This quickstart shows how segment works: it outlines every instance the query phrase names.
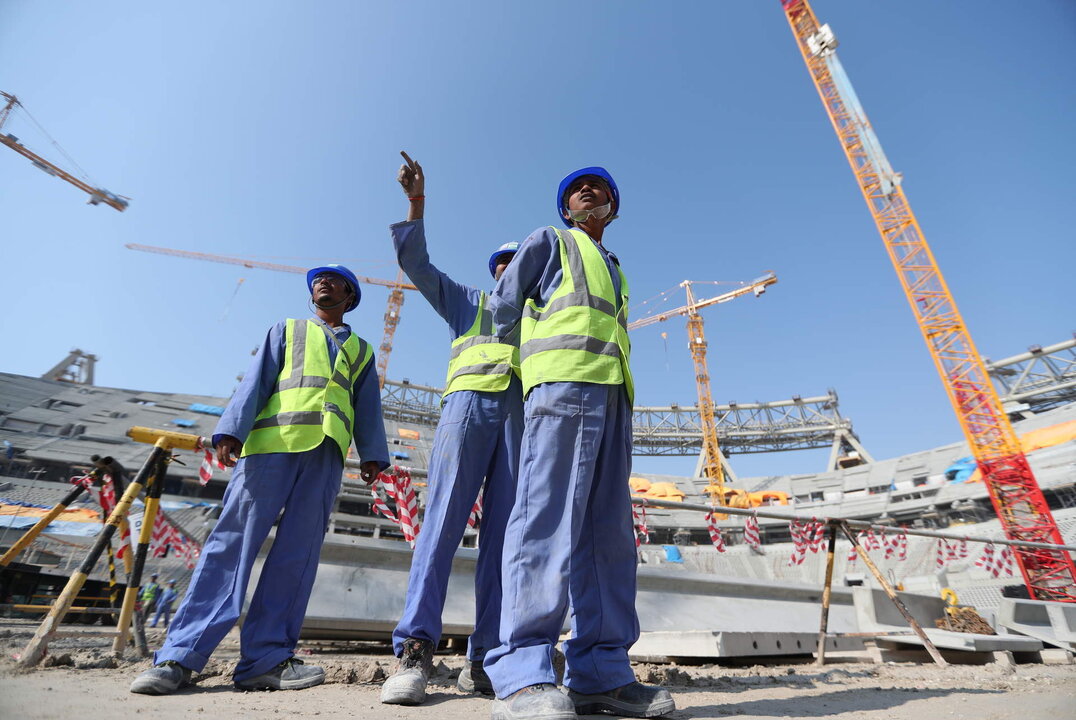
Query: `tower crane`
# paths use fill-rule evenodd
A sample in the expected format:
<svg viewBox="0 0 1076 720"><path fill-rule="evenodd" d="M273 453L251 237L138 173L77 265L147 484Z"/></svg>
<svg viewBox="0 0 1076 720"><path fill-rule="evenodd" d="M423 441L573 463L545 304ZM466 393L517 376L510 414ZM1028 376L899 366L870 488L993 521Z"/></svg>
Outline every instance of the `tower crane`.
<svg viewBox="0 0 1076 720"><path fill-rule="evenodd" d="M0 133L0 143L29 159L33 165L48 174L62 179L90 195L89 204L94 205L103 203L121 212L129 206L129 198L117 195L105 189L93 186L87 182L78 178L33 152L20 143L18 138L9 133ZM0 110L0 128L1 130L15 107L24 107L15 95L0 91L0 95L6 102Z"/></svg>
<svg viewBox="0 0 1076 720"><path fill-rule="evenodd" d="M686 316L689 344L695 368L698 399L698 406L702 436L704 475L709 481L706 490L710 495L713 504L727 505L724 489L725 475L717 435L715 412L706 357L707 345L704 334L703 320L699 311L707 307L727 302L752 292L757 297L765 292L766 287L777 282L776 274L769 272L759 278L732 291L710 298L696 300L692 287L693 281L686 280L679 285L685 289L687 300L686 305L629 323L628 330L634 330L665 321L674 316Z"/></svg>
<svg viewBox="0 0 1076 720"><path fill-rule="evenodd" d="M357 275L357 279L361 283L391 288L385 319L384 333L378 359L377 368L380 386L384 385L389 358L392 348L392 342L404 300L403 290L417 290L416 286L403 282L403 274L401 269L393 281ZM248 268L255 268L306 275L308 269L303 267L252 260L244 258L130 243L124 245L129 249L191 259L237 265Z"/></svg>
<svg viewBox="0 0 1076 720"><path fill-rule="evenodd" d="M791 30L882 238L977 463L1007 539L1062 544L1061 534L970 336L901 186L902 176L894 172L836 54L837 40L829 25L820 25L807 0L781 0ZM1027 589L1034 599L1076 602L1076 568L1071 557L1063 551L1016 548L1016 554Z"/></svg>

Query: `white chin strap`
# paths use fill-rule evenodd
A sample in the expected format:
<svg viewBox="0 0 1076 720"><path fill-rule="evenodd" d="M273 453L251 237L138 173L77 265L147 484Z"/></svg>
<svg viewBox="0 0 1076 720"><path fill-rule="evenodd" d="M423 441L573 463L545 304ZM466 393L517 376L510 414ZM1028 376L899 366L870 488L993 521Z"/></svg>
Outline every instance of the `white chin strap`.
<svg viewBox="0 0 1076 720"><path fill-rule="evenodd" d="M568 211L570 219L578 224L586 221L592 217L599 220L605 219L611 215L611 202L602 205L590 210L586 210Z"/></svg>

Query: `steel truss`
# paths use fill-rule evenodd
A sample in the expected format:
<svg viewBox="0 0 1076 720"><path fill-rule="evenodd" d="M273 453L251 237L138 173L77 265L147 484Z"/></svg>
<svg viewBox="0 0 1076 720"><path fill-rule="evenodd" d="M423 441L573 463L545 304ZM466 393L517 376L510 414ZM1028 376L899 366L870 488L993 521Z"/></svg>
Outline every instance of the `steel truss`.
<svg viewBox="0 0 1076 720"><path fill-rule="evenodd" d="M837 394L831 390L827 395L770 402L736 403L715 406L715 416L721 449L727 454L743 454L836 447L837 451L858 452L864 461L870 461L870 456L853 433L851 421L839 415ZM635 454L642 456L681 456L698 454L702 448L702 429L697 407L672 407L636 407L633 415Z"/></svg>
<svg viewBox="0 0 1076 720"><path fill-rule="evenodd" d="M741 454L824 448L831 448L834 454L858 452L862 460L870 462L871 458L852 430L852 422L839 414L837 394L831 390L826 395L769 402L737 403L714 406L718 434L723 453ZM633 414L634 454L638 456L696 456L702 451L702 425L697 407L670 406L666 407L636 407ZM387 379L382 392L382 408L385 419L414 424L434 426L439 418L441 389Z"/></svg>
<svg viewBox="0 0 1076 720"><path fill-rule="evenodd" d="M999 392L1002 402L1012 419L1024 418L1028 413L1038 413L1076 401L1076 338L1047 347L1033 346L1025 353L994 362L986 361L986 368Z"/></svg>

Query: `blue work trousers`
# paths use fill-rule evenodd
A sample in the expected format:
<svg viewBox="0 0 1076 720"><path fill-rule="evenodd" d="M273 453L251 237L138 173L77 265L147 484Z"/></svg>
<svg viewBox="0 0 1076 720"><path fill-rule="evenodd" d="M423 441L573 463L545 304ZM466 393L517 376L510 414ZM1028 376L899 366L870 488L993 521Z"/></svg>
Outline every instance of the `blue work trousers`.
<svg viewBox="0 0 1076 720"><path fill-rule="evenodd" d="M194 671L201 671L215 648L236 622L242 610L252 567L261 547L283 509L275 539L265 561L241 631L241 658L232 676L239 681L259 676L292 656L309 599L330 514L340 486L343 465L339 447L328 438L317 449L299 453L252 454L238 461L226 491L219 520L205 543L200 560L162 648L155 655L154 664L172 660Z"/></svg>
<svg viewBox="0 0 1076 720"><path fill-rule="evenodd" d="M171 604L170 603L166 605L159 604L155 612L151 625L152 628L156 628L159 620L163 617L165 629L169 627L172 610Z"/></svg>
<svg viewBox="0 0 1076 720"><path fill-rule="evenodd" d="M639 625L635 606L637 561L628 484L632 450L631 407L623 386L563 382L536 385L525 400L525 421L516 498L506 529L503 556L503 591L500 645L488 653L484 665L500 698L537 683L555 683L552 656L570 605L572 611L571 636L564 647L567 664L565 686L588 695L622 686L635 681L627 650L639 639Z"/></svg>
<svg viewBox="0 0 1076 720"><path fill-rule="evenodd" d="M498 392L458 391L447 395L435 435L429 463L429 489L422 526L414 552L403 614L393 633L394 650L399 657L404 642L409 636L438 644L442 631L442 616L453 558L465 531L467 521L481 487L485 486L475 579L476 618L474 631L469 640L468 659L482 661L489 649L498 645L501 605L501 559L505 528L514 499L523 419L521 384L515 377L507 390Z"/></svg>

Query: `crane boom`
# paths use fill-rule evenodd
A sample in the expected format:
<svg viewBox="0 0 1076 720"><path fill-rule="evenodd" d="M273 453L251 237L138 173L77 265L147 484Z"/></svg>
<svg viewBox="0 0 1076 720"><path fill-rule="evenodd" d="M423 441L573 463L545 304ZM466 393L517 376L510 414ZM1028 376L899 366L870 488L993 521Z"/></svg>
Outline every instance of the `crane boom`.
<svg viewBox="0 0 1076 720"><path fill-rule="evenodd" d="M31 161L34 165L46 173L64 180L90 195L89 204L95 205L103 203L121 212L129 206L129 199L115 194L102 188L96 188L74 176L23 146L13 134L0 134L0 142ZM0 129L15 106L21 105L16 96L0 91L0 95L8 100L0 113Z"/></svg>
<svg viewBox="0 0 1076 720"><path fill-rule="evenodd" d="M248 268L264 269L305 275L308 269L303 267L252 260L239 257L206 253L132 243L127 243L125 247L134 250L199 260L237 265ZM410 290L417 290L415 286L411 284L356 275L358 281L365 284Z"/></svg>
<svg viewBox="0 0 1076 720"><path fill-rule="evenodd" d="M692 311L697 311L710 306L724 303L746 294L753 293L757 296L763 293L765 288L777 282L777 278L773 272L767 272L766 274L755 280L745 284L741 287L724 294L698 301L693 301L693 295L689 295L689 304L629 323L628 330L634 330L665 321L674 316L690 316ZM690 280L680 284L687 289L691 284Z"/></svg>
<svg viewBox="0 0 1076 720"><path fill-rule="evenodd" d="M1062 544L1061 534L953 299L901 186L901 176L893 171L836 55L837 39L827 24L820 26L807 0L782 0L782 5L796 41L882 238L977 463L1007 539ZM1063 551L1018 548L1015 553L1031 596L1036 599L1076 602L1076 568L1071 557Z"/></svg>
<svg viewBox="0 0 1076 720"><path fill-rule="evenodd" d="M403 274L401 269L394 281L355 275L360 283L392 288L384 318L385 322L383 339L379 349L377 368L380 387L384 386L395 331L400 319L400 313L404 300L403 290L418 290L413 284L403 282ZM191 259L229 264L245 267L306 275L308 268L303 267L245 259L244 258L130 243L124 246L134 250Z"/></svg>

